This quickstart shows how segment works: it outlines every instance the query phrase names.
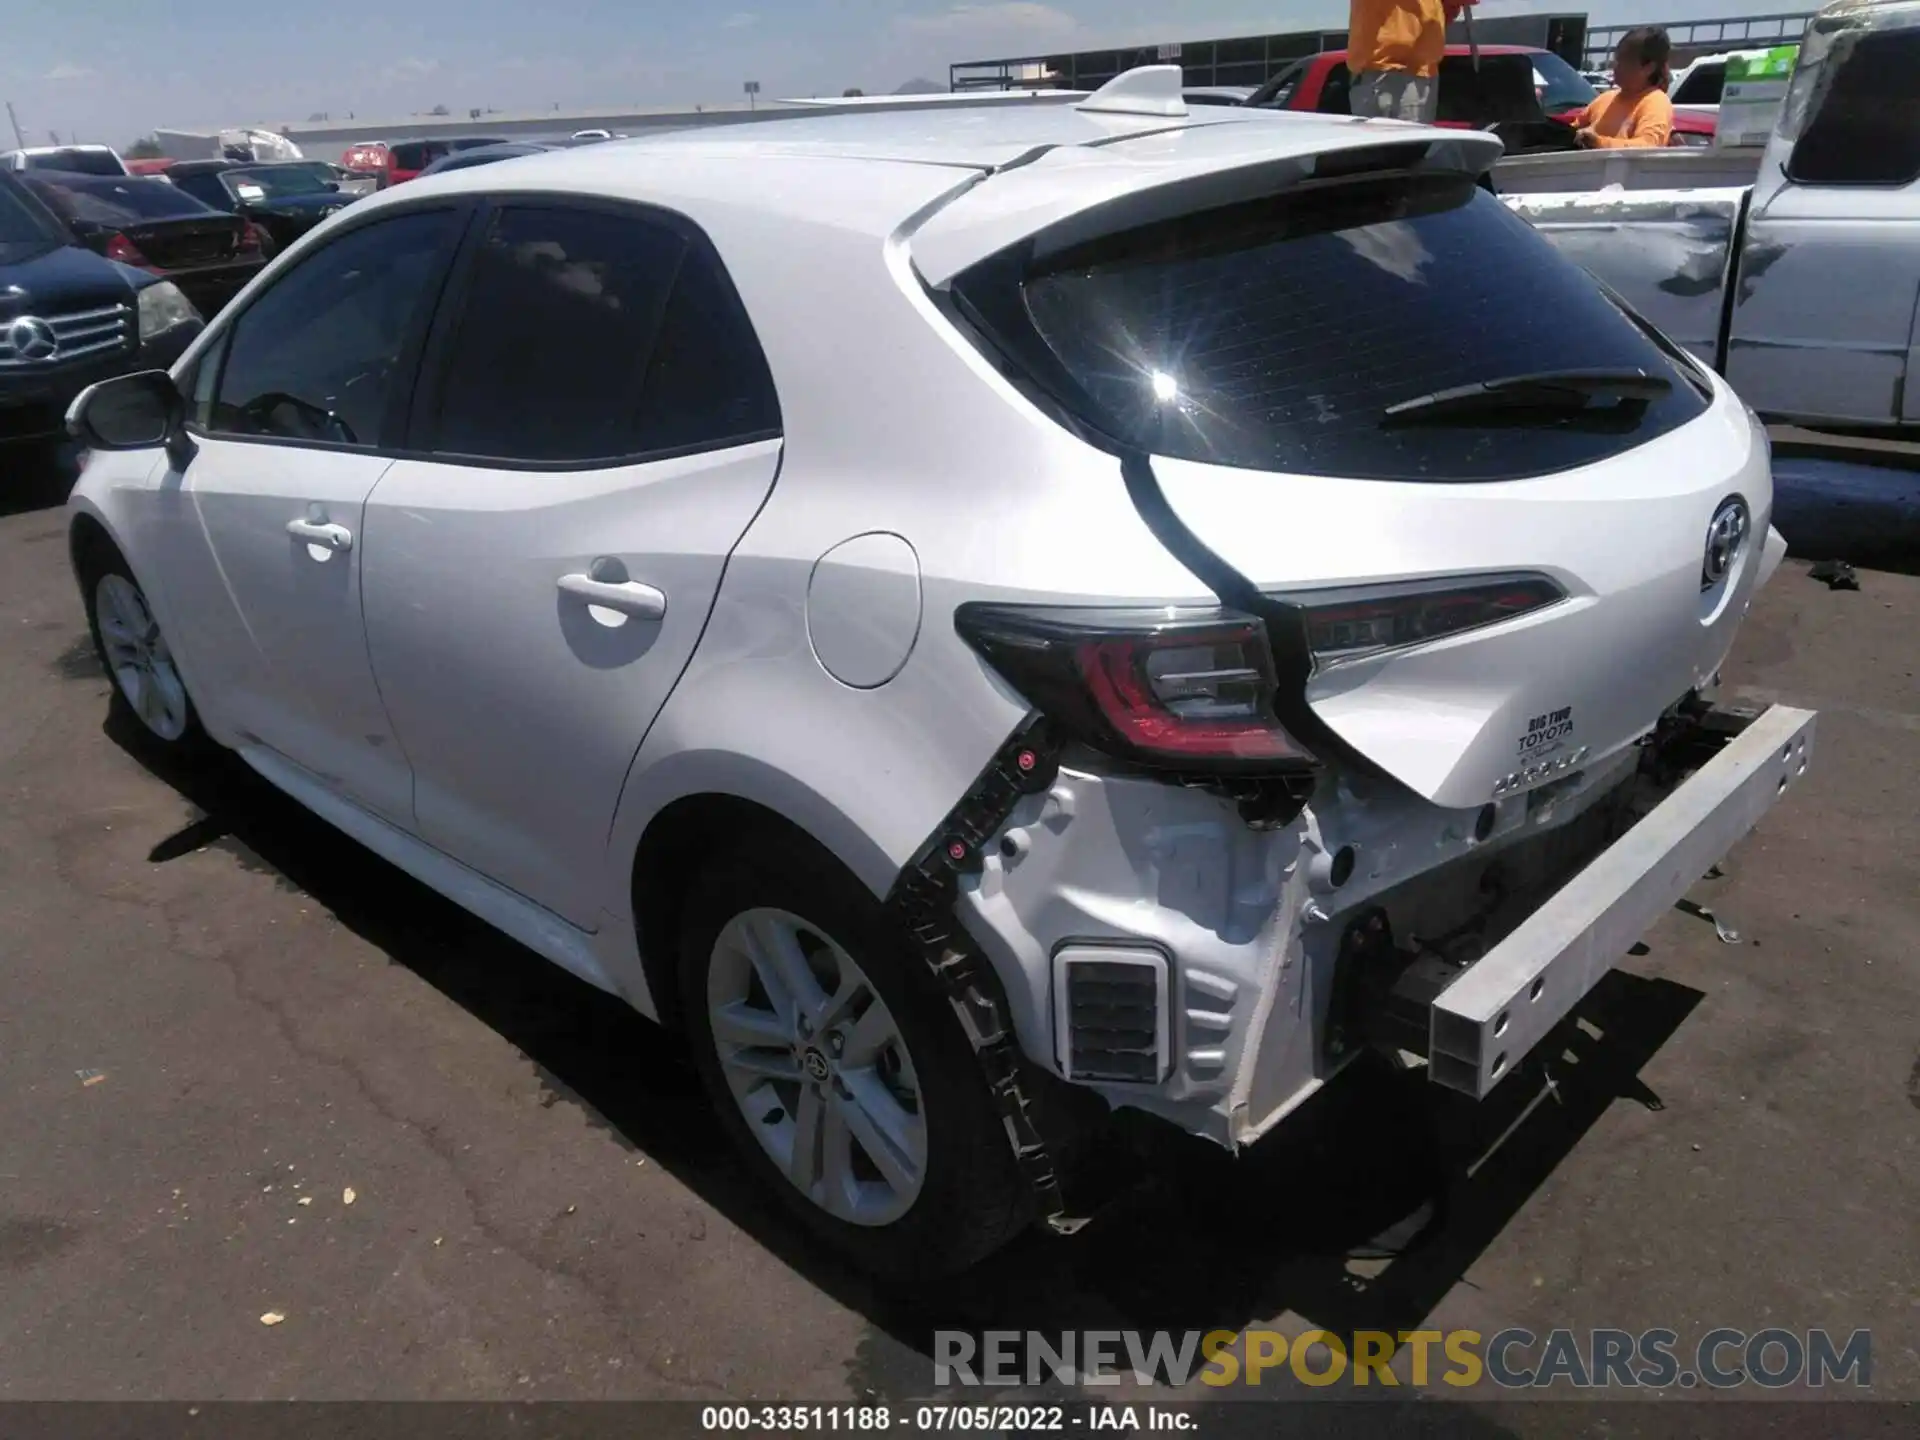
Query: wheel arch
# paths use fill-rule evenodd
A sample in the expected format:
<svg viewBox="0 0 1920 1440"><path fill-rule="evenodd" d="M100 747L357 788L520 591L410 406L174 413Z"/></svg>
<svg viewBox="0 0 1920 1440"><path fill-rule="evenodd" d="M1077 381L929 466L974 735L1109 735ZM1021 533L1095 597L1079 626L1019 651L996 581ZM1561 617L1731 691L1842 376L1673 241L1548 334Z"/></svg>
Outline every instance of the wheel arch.
<svg viewBox="0 0 1920 1440"><path fill-rule="evenodd" d="M852 876L877 899L883 898L899 868L837 807L795 779L743 756L681 756L684 763L673 767L688 783L663 792L652 774L645 814L620 817L615 827L637 829L628 876L630 917L643 975L656 1019L672 1029L679 1025L678 938L687 893L697 872L750 833L776 835L785 843L816 852Z"/></svg>
<svg viewBox="0 0 1920 1440"><path fill-rule="evenodd" d="M77 585L81 584L86 560L105 551L116 554L129 564L125 551L110 525L91 502L76 496L70 501L67 539L70 565Z"/></svg>

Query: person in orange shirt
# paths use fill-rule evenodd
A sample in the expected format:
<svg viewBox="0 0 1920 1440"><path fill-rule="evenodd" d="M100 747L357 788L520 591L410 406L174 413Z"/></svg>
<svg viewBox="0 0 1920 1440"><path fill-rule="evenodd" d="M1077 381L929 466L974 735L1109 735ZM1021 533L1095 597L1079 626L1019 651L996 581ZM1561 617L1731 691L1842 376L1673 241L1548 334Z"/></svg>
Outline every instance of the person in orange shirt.
<svg viewBox="0 0 1920 1440"><path fill-rule="evenodd" d="M1656 148L1668 145L1673 127L1674 108L1665 91L1670 81L1670 44L1667 32L1657 27L1640 27L1626 33L1615 50L1613 78L1616 87L1596 97L1575 119L1577 143L1584 148Z"/></svg>
<svg viewBox="0 0 1920 1440"><path fill-rule="evenodd" d="M1432 123L1438 114L1437 71L1445 49L1445 29L1469 0L1351 0L1347 65L1352 78L1348 106L1352 115Z"/></svg>

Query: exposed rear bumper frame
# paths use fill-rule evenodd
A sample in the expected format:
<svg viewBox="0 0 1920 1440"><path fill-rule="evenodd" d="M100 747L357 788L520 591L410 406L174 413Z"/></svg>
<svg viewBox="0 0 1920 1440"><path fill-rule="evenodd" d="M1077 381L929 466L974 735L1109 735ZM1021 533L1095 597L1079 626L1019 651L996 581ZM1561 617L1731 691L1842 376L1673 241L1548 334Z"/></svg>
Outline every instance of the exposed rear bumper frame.
<svg viewBox="0 0 1920 1440"><path fill-rule="evenodd" d="M1428 1005L1427 1056L1431 1081L1477 1098L1485 1097L1590 991L1621 956L1738 841L1807 769L1814 739L1816 712L1775 705L1755 716L1715 710L1704 730L1734 733L1724 746L1487 953L1441 990Z"/></svg>

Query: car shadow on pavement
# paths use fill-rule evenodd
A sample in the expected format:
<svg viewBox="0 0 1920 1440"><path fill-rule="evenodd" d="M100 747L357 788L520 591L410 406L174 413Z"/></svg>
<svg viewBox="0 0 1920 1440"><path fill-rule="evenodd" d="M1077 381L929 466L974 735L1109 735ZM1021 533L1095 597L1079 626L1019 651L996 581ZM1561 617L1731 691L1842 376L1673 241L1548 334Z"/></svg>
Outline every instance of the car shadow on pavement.
<svg viewBox="0 0 1920 1440"><path fill-rule="evenodd" d="M1479 1105L1370 1059L1347 1069L1265 1139L1236 1159L1202 1142L1167 1136L1138 1160L1140 1178L1069 1242L1034 1235L929 1299L906 1300L875 1319L913 1353L932 1356L934 1330L1141 1331L1235 1331L1291 1314L1300 1329L1323 1329L1351 1341L1355 1331L1416 1331L1608 1108L1619 1100L1661 1108L1637 1074L1704 997L1689 987L1614 970L1538 1049L1533 1060ZM1427 1201L1434 1219L1392 1258L1353 1259L1399 1228Z"/></svg>
<svg viewBox="0 0 1920 1440"><path fill-rule="evenodd" d="M64 504L79 473L77 451L71 445L18 442L0 447L0 518L58 507Z"/></svg>
<svg viewBox="0 0 1920 1440"><path fill-rule="evenodd" d="M1549 1059L1521 1070L1478 1106L1371 1060L1349 1067L1273 1135L1239 1157L1155 1125L1119 1127L1103 1163L1106 1203L1073 1238L1030 1233L974 1271L936 1286L895 1286L861 1277L816 1245L731 1158L683 1048L674 1036L477 920L297 805L231 756L184 767L155 749L116 709L107 735L202 813L151 849L153 864L212 847L325 905L341 923L525 1053L558 1103L578 1104L591 1121L669 1172L789 1265L874 1326L848 1376L856 1395L903 1398L931 1393L935 1330L1236 1330L1289 1313L1332 1333L1415 1330L1614 1102L1660 1103L1636 1076L1703 997L1687 987L1613 971L1535 1054ZM1394 1260L1355 1262L1348 1253L1431 1199L1436 1219Z"/></svg>

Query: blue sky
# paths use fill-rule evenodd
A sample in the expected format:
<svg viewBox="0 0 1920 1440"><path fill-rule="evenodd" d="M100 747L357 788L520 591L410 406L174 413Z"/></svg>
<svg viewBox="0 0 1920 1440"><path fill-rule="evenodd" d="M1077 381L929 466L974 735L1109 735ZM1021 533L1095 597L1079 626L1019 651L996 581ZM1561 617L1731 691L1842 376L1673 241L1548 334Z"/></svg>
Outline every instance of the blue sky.
<svg viewBox="0 0 1920 1440"><path fill-rule="evenodd" d="M386 0L377 5L325 0L205 0L169 11L145 0L2 0L8 13L0 46L0 99L11 100L29 143L47 143L48 132L120 146L158 126L185 128L304 120L314 112L392 120L445 104L458 113L476 105L504 110L738 102L743 80L758 79L765 94L837 94L848 85L884 92L915 76L944 81L949 62L1023 53L1345 25L1347 0L836 0ZM1541 9L1637 20L1719 13L1772 13L1765 0L1489 0L1481 14L1506 14ZM0 148L14 143L0 120Z"/></svg>
<svg viewBox="0 0 1920 1440"><path fill-rule="evenodd" d="M1316 24L1325 13L1345 14L1345 0L1207 0L1175 5L1138 0L563 0L390 0L375 4L313 0L210 0L168 9L129 0L7 0L6 42L0 46L0 99L11 100L30 143L47 143L47 131L118 145L154 128L302 120L314 112L375 118L402 117L444 103L452 109L735 102L745 79L760 80L764 95L838 93L847 86L886 91L917 75L944 81L950 61L1199 30L1216 33Z"/></svg>

